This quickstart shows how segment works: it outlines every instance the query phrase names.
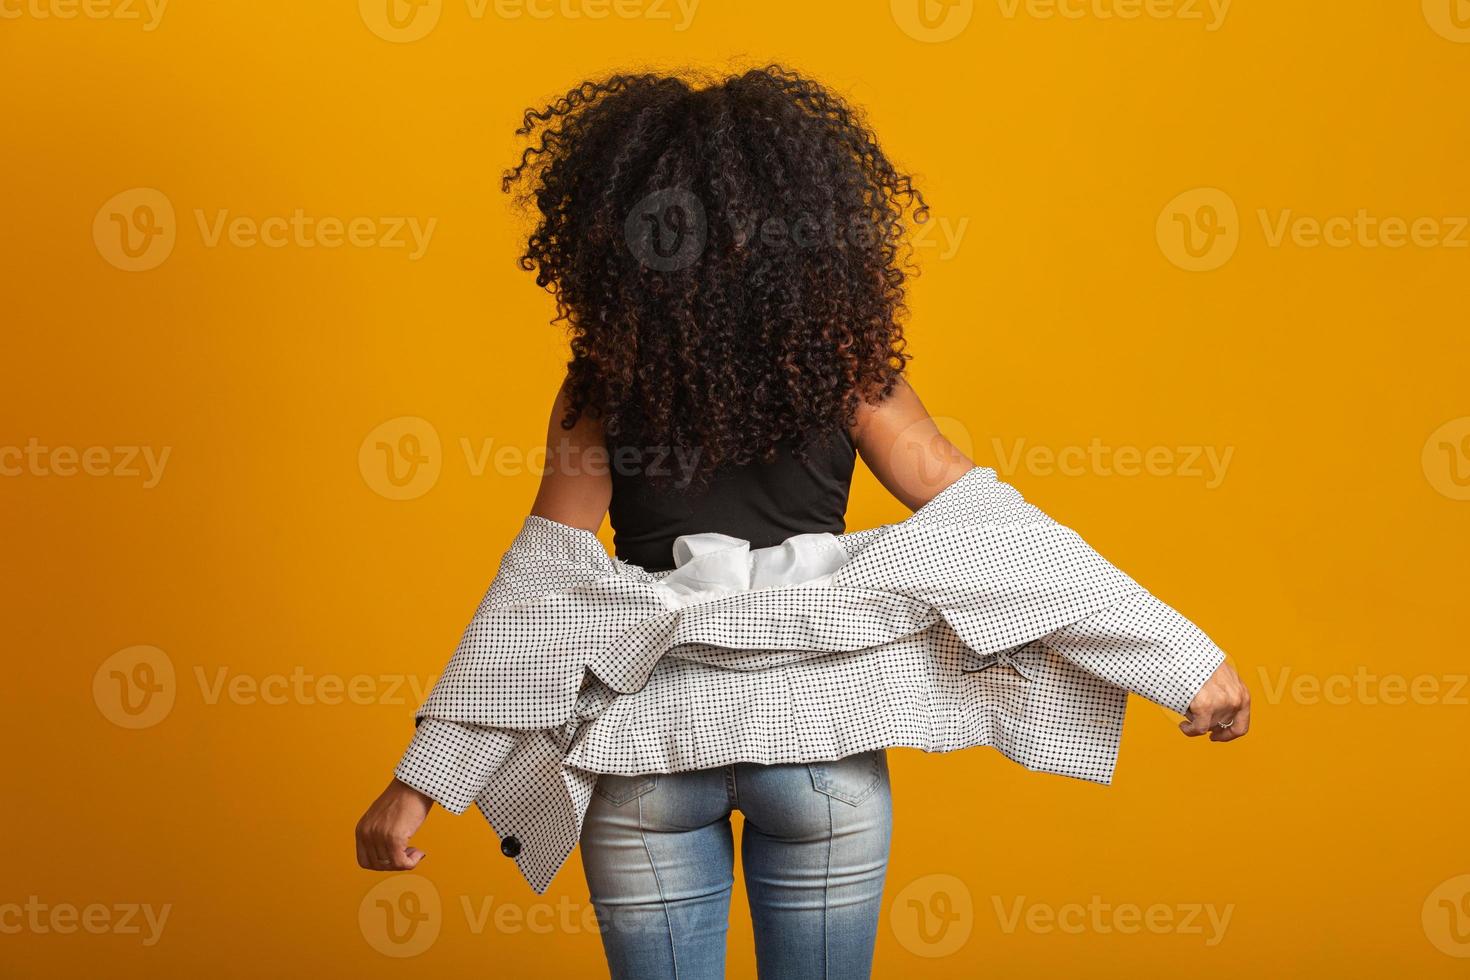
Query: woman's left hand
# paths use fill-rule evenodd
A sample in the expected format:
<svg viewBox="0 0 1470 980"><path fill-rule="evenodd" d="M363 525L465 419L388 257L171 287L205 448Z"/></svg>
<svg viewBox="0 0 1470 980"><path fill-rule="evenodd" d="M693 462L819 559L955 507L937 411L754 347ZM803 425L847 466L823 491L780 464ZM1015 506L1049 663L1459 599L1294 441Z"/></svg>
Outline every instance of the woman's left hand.
<svg viewBox="0 0 1470 980"><path fill-rule="evenodd" d="M1185 720L1180 723L1181 732L1192 737L1209 734L1211 741L1224 742L1234 740L1248 733L1250 725L1250 693L1234 669L1227 663L1222 663L1191 701Z"/></svg>

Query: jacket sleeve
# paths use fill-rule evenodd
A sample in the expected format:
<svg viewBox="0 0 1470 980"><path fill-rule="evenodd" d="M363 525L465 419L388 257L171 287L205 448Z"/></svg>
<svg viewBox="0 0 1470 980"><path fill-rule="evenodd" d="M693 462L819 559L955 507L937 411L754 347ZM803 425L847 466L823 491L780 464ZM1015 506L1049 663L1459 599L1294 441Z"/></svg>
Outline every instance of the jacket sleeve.
<svg viewBox="0 0 1470 980"><path fill-rule="evenodd" d="M476 800L513 749L520 733L504 729L424 718L420 722L394 774L396 779L420 791L451 812L461 814Z"/></svg>
<svg viewBox="0 0 1470 980"><path fill-rule="evenodd" d="M626 576L625 568L613 561L595 535L531 514L501 559L498 569L460 643L461 650L490 612L531 603L568 588ZM426 712L427 703L417 714L415 732L394 772L395 778L428 795L446 809L459 815L477 800L528 734L526 730L434 717ZM531 615L531 622L514 624L529 634L538 617ZM430 703L444 682L443 673L430 696Z"/></svg>
<svg viewBox="0 0 1470 980"><path fill-rule="evenodd" d="M1105 681L1124 688L1183 715L1198 691L1225 659L1225 653L1191 621L1135 583L1120 600L1042 638L1045 646Z"/></svg>

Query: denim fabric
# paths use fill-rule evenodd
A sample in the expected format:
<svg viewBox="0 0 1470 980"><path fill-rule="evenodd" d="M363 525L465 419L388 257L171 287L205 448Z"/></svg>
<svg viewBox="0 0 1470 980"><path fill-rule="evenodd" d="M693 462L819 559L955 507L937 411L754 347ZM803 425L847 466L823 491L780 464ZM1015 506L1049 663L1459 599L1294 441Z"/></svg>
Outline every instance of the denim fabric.
<svg viewBox="0 0 1470 980"><path fill-rule="evenodd" d="M711 769L641 776L601 775L581 831L582 860L613 980L707 980L724 977L725 943L733 878L732 811L742 812L741 858L753 923L759 975L763 980L859 979L870 976L891 837L891 801L886 753L880 749L829 762L764 765L742 763Z"/></svg>

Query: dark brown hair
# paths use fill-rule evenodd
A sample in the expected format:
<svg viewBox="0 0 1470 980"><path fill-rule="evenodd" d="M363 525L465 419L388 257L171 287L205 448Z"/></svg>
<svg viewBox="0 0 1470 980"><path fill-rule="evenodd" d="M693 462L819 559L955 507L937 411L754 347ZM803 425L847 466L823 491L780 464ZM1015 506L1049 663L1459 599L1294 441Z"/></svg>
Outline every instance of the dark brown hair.
<svg viewBox="0 0 1470 980"><path fill-rule="evenodd" d="M860 401L886 398L904 369L904 222L927 220L927 206L908 175L894 168L859 112L817 83L777 65L701 84L682 73L621 75L583 84L544 109L527 111L519 131L530 143L502 182L507 192L518 185L540 216L519 262L556 298L557 316L571 331L566 428L587 412L601 420L609 441L690 454L703 475L721 466L770 458L785 439L802 458L809 435L852 423Z"/></svg>

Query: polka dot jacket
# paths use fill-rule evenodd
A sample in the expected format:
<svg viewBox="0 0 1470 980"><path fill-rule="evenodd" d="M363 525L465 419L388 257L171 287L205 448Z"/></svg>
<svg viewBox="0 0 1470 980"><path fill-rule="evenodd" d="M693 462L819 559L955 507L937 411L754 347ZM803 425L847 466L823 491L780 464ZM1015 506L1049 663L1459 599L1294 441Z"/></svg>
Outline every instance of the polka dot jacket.
<svg viewBox="0 0 1470 980"><path fill-rule="evenodd" d="M1182 714L1225 655L1202 631L1098 555L1074 532L1048 518L988 468L975 467L904 521L835 537L848 556L823 587L777 587L738 592L670 609L657 585L663 576L610 557L594 534L537 516L527 518L456 650L417 716L417 729L395 775L457 814L477 804L536 893L544 892L575 846L598 774L672 772L745 762L782 763L830 760L880 747L912 747L935 753L989 745L1028 769L1110 783L1130 691Z"/></svg>

